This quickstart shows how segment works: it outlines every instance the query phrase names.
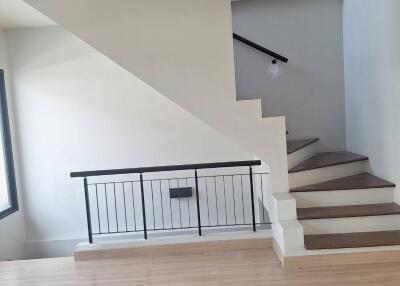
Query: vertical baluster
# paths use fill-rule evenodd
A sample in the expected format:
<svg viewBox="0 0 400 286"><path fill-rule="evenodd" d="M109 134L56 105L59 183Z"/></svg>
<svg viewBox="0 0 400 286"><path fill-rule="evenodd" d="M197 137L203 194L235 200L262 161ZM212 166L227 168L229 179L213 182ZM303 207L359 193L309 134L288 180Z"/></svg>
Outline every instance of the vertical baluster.
<svg viewBox="0 0 400 286"><path fill-rule="evenodd" d="M116 222L117 234L119 231L118 216L117 202L116 195L115 183L113 183L113 188L114 200L115 214Z"/></svg>
<svg viewBox="0 0 400 286"><path fill-rule="evenodd" d="M222 175L223 187L224 200L225 210L225 214L226 226L228 223L228 218L227 207L226 194L226 190L225 177L226 176Z"/></svg>
<svg viewBox="0 0 400 286"><path fill-rule="evenodd" d="M150 180L151 190L152 205L153 219L153 227L154 231L156 229L155 218L155 212L154 201L153 186L153 180Z"/></svg>
<svg viewBox="0 0 400 286"><path fill-rule="evenodd" d="M264 204L263 183L263 178L261 173L260 175L261 188L262 204L262 211L263 215L262 216L263 220L262 223L265 223L265 217Z"/></svg>
<svg viewBox="0 0 400 286"><path fill-rule="evenodd" d="M133 182L129 182L131 183L131 187L132 201L133 212L134 222L134 230L137 231L136 217L135 202L134 193Z"/></svg>
<svg viewBox="0 0 400 286"><path fill-rule="evenodd" d="M208 187L208 181L206 176L205 179L205 187L206 193L207 209L208 225L211 226L210 218L209 203Z"/></svg>
<svg viewBox="0 0 400 286"><path fill-rule="evenodd" d="M198 174L196 169L195 172L195 179L196 197L197 211L198 227L198 231L200 237L202 235L201 224L200 208L199 195L198 178Z"/></svg>
<svg viewBox="0 0 400 286"><path fill-rule="evenodd" d="M217 177L213 176L214 183L214 187L215 201L216 210L217 220L217 225L219 225L219 219L218 204L217 189L216 178Z"/></svg>
<svg viewBox="0 0 400 286"><path fill-rule="evenodd" d="M107 224L107 229L108 233L110 233L110 229L109 216L108 198L107 191L107 185L105 182L104 186L105 198L106 204Z"/></svg>
<svg viewBox="0 0 400 286"><path fill-rule="evenodd" d="M171 197L169 194L170 210L171 222L171 226L172 230L174 228L173 221L172 206L172 202ZM171 186L171 181L172 180L168 179L168 189L169 187L168 191L170 190Z"/></svg>
<svg viewBox="0 0 400 286"><path fill-rule="evenodd" d="M241 192L242 196L242 210L243 220L243 224L246 224L245 215L244 199L244 195L243 182L243 175L240 175Z"/></svg>
<svg viewBox="0 0 400 286"><path fill-rule="evenodd" d="M124 182L120 183L122 184L123 200L124 204L124 212L125 220L126 230L124 231L128 231L127 213L126 204L125 188L125 184Z"/></svg>
<svg viewBox="0 0 400 286"><path fill-rule="evenodd" d="M232 183L233 201L233 205L234 217L234 221L235 225L237 224L236 211L236 202L235 193L234 180L234 176L232 175L231 179Z"/></svg>
<svg viewBox="0 0 400 286"><path fill-rule="evenodd" d="M180 228L182 228L182 221L181 206L181 199L180 195L181 196L180 192L178 192L179 196L178 198L179 212L180 224ZM177 187L180 188L180 183L178 178L177 181Z"/></svg>
<svg viewBox="0 0 400 286"><path fill-rule="evenodd" d="M99 231L99 235L101 232L101 224L100 215L99 210L100 212L99 207L98 192L98 187L96 183L95 185L96 199L97 211L98 223L99 223L98 227Z"/></svg>
<svg viewBox="0 0 400 286"><path fill-rule="evenodd" d="M165 229L164 217L163 204L162 186L162 184L161 180L159 180L159 184L160 196L160 200L162 215L162 228Z"/></svg>
<svg viewBox="0 0 400 286"><path fill-rule="evenodd" d="M144 193L143 176L144 175L140 174L140 180L141 192L142 210L143 218L143 222L144 238L147 239L147 230L146 217L145 202Z"/></svg>
<svg viewBox="0 0 400 286"><path fill-rule="evenodd" d="M90 204L89 199L88 186L87 179L85 176L84 181L84 187L85 201L86 209L87 221L88 235L90 245L92 242L93 244L92 226L91 221Z"/></svg>
<svg viewBox="0 0 400 286"><path fill-rule="evenodd" d="M188 197L187 201L187 205L188 217L189 225L188 223L189 228L191 226L191 222L190 207L190 201ZM188 178L186 178L186 187L188 187Z"/></svg>
<svg viewBox="0 0 400 286"><path fill-rule="evenodd" d="M253 175L252 168L250 165L249 170L250 180L251 198L252 213L253 231L256 232L255 212L254 202L254 198L253 181Z"/></svg>

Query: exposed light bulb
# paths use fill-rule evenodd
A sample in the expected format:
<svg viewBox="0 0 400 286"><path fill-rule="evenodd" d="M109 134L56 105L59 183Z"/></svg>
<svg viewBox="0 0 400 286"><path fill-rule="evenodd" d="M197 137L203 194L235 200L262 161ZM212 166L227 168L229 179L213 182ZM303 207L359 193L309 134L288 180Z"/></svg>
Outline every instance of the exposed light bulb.
<svg viewBox="0 0 400 286"><path fill-rule="evenodd" d="M268 66L268 70L272 78L277 78L281 76L282 74L282 69L278 63L276 59L274 59Z"/></svg>

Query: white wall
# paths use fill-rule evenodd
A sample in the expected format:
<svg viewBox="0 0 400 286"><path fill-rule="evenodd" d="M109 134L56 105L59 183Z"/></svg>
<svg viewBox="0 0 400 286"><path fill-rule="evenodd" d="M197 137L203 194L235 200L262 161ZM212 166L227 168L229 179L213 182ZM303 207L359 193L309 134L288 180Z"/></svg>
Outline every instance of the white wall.
<svg viewBox="0 0 400 286"><path fill-rule="evenodd" d="M286 137L283 117L262 119L260 102L256 101L236 102L233 51L231 8L231 0L171 0L167 1L153 0L111 1L107 0L24 0L105 55L197 117L267 163L271 168L271 183L274 192L288 192L286 152Z"/></svg>
<svg viewBox="0 0 400 286"><path fill-rule="evenodd" d="M25 239L25 226L22 208L22 196L20 190L18 166L18 156L15 132L15 128L13 103L14 103L10 86L10 75L8 63L8 56L6 42L5 32L0 29L0 69L4 69L5 73L6 89L11 132L12 134L12 139L14 155L14 160L16 175L18 196L20 209L19 211L8 216L0 220L0 260L19 259L24 258L23 243Z"/></svg>
<svg viewBox="0 0 400 286"><path fill-rule="evenodd" d="M400 49L400 35L399 31L400 19L400 2L396 0L384 0L380 1L368 0L344 0L344 41L346 92L347 134L347 142L349 150L370 156L370 167L374 173L393 182L400 186L400 112L400 58L398 54ZM398 190L396 196L396 202L400 202Z"/></svg>
<svg viewBox="0 0 400 286"><path fill-rule="evenodd" d="M176 164L252 159L253 156L212 129L199 120L83 42L60 28L10 29L7 36L12 72L18 134L22 167L27 226L27 257L63 255L71 254L72 247L81 238L86 239L86 222L85 218L82 180L69 178L69 171Z"/></svg>
<svg viewBox="0 0 400 286"><path fill-rule="evenodd" d="M342 0L323 1L319 0L269 0L267 1L238 1L232 3L233 19L233 30L240 35L289 58L289 62L285 64L279 64L282 68L282 75L278 78L273 78L268 72L267 68L272 59L268 56L253 49L235 40L235 63L238 99L262 98L263 116L286 116L286 123L290 138L298 139L314 137L319 137L322 150L333 150L346 149L346 138L342 31Z"/></svg>

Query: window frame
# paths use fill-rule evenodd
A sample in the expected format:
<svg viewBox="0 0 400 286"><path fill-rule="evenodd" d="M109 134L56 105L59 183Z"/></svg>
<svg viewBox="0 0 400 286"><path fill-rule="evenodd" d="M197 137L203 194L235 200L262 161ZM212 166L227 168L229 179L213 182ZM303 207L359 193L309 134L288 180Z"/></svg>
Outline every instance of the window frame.
<svg viewBox="0 0 400 286"><path fill-rule="evenodd" d="M5 82L4 70L0 68L0 124L2 139L4 161L5 170L6 174L8 197L9 197L10 207L0 211L0 220L6 217L19 210L15 173L12 145L11 134L9 120L6 91Z"/></svg>

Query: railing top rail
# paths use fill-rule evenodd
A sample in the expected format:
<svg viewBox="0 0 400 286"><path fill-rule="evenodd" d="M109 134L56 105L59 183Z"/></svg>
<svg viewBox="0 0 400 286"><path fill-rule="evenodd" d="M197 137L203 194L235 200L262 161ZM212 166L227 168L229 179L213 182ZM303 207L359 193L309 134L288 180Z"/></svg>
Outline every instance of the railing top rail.
<svg viewBox="0 0 400 286"><path fill-rule="evenodd" d="M211 169L219 168L236 167L252 166L261 165L261 160L250 160L248 161L241 161L223 162L209 163L193 164L179 165L159 166L149 167L133 168L117 169L99 170L87 171L71 172L69 176L73 178L78 177L106 176L109 175L138 174L156 172L177 171L188 170Z"/></svg>
<svg viewBox="0 0 400 286"><path fill-rule="evenodd" d="M288 62L288 58L285 57L272 51L261 46L241 36L237 34L233 33L233 38L254 48L264 53L269 55L275 59L286 63Z"/></svg>

